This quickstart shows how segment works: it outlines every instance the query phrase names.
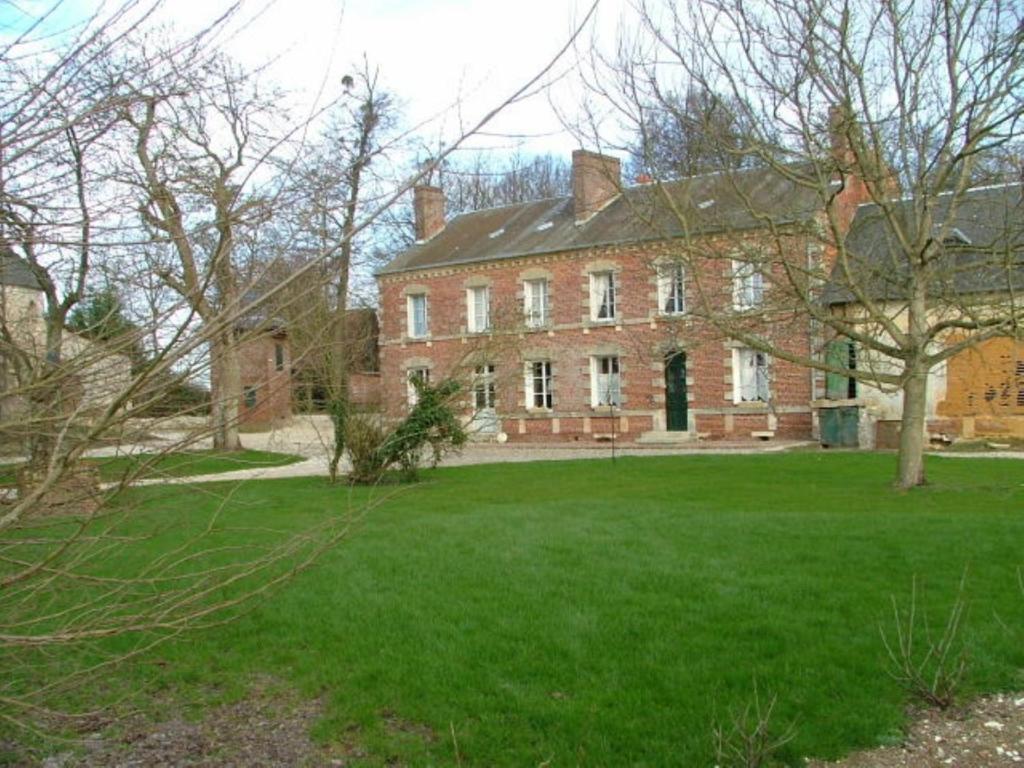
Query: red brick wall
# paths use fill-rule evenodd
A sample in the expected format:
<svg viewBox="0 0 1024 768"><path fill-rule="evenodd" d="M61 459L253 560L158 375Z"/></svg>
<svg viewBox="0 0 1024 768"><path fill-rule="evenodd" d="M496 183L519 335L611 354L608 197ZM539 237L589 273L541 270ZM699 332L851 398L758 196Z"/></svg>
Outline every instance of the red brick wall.
<svg viewBox="0 0 1024 768"><path fill-rule="evenodd" d="M381 405L381 377L379 373L365 372L365 373L352 373L349 378L349 396L351 404L366 409L375 409Z"/></svg>
<svg viewBox="0 0 1024 768"><path fill-rule="evenodd" d="M239 348L243 394L239 418L243 425L265 425L291 416L292 387L291 370L291 355L287 337L283 335L260 334L242 341ZM274 347L282 344L284 355L282 370L277 370ZM246 391L255 388L255 407L247 403Z"/></svg>
<svg viewBox="0 0 1024 768"><path fill-rule="evenodd" d="M485 360L496 365L497 413L510 440L581 440L612 433L608 407L591 407L589 366L591 355L619 355L624 403L616 412L616 438L627 441L665 425L664 353L674 348L686 351L691 431L717 438L749 438L752 432L770 430L785 437L810 437L811 374L806 368L776 358L771 361L772 404L733 404L732 349L737 346L700 320L658 316L655 259L668 251L666 243L637 246L620 246L382 276L380 280L381 320L381 387L384 410L395 417L406 411L406 371L412 367L429 366L432 382L454 375L468 382L474 363ZM608 267L617 271L617 320L611 325L590 322L589 270ZM522 283L540 270L549 277L551 328L528 330L522 324ZM526 410L523 360L550 359L553 367L554 408L550 411ZM466 334L466 284L490 284L494 334ZM807 356L810 348L807 319L794 313L772 319L771 334L777 343ZM406 294L423 290L429 296L430 338L425 340L406 339ZM721 301L732 302L731 264L718 258L699 279L704 291L719 292ZM697 276L687 276L687 303L694 307Z"/></svg>

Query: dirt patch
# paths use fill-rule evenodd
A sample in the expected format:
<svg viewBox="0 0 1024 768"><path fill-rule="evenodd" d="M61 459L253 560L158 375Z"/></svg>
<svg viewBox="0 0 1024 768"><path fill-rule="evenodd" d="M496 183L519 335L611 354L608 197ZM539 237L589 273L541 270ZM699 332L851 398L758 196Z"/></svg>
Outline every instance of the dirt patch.
<svg viewBox="0 0 1024 768"><path fill-rule="evenodd" d="M963 709L943 712L930 710L918 713L902 745L860 752L834 763L814 761L807 764L812 768L941 768L949 766L960 768L996 768L1002 766L1024 766L1024 692L1013 695L1001 694L979 699Z"/></svg>
<svg viewBox="0 0 1024 768"><path fill-rule="evenodd" d="M79 750L50 755L37 764L47 768L143 768L179 766L229 766L263 768L274 766L343 766L347 762L310 740L310 729L320 713L321 707L318 701L304 701L259 690L242 701L212 708L198 721L192 721L179 714L157 723L141 715L133 715L119 721L112 729L85 737Z"/></svg>
<svg viewBox="0 0 1024 768"><path fill-rule="evenodd" d="M397 734L414 736L426 742L432 742L436 741L436 735L433 730L429 726L402 718L395 713L389 710L383 710L380 714L385 728L392 733Z"/></svg>
<svg viewBox="0 0 1024 768"><path fill-rule="evenodd" d="M97 733L83 739L81 751L56 753L38 761L15 762L19 765L40 765L44 768L166 768L182 766L210 767L215 766L266 768L273 766L328 766L342 768L369 755L362 746L358 727L351 728L332 749L313 743L309 731L322 710L319 702L300 700L260 690L244 700L210 709L197 723L178 715L156 724L138 715L119 722L116 735ZM902 745L858 752L837 762L807 761L808 768L977 768L1024 767L1024 692L984 697L961 709L942 712L931 710L918 712ZM394 735L434 742L438 736L427 726L406 720L385 709L380 714L385 728Z"/></svg>

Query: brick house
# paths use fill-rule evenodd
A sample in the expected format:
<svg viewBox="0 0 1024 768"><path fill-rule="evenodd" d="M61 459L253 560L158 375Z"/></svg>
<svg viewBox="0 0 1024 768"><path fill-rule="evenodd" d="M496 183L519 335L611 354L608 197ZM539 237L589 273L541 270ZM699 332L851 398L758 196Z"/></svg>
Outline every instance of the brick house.
<svg viewBox="0 0 1024 768"><path fill-rule="evenodd" d="M292 415L292 364L287 332L282 323L272 321L253 327L239 327L241 335L238 350L242 388L242 397L239 410L239 423L246 426L263 427L285 420Z"/></svg>
<svg viewBox="0 0 1024 768"><path fill-rule="evenodd" d="M445 222L443 191L422 185L415 190L416 244L378 272L381 315L380 360L384 411L398 417L416 396L410 380L461 377L467 384L466 412L476 430L522 441L600 440L614 435L623 441L672 442L694 438L811 437L816 377L807 368L743 347L687 313L696 283L672 254L685 241L700 237L705 247L758 247L768 239L761 222L748 212L761 206L792 222L808 222L821 213L814 194L765 169L697 176L669 184L622 187L617 159L585 151L573 152L573 191L568 197L534 201L463 214ZM765 277L748 268L737 253L737 260L715 259L698 282L738 312L754 309L763 301ZM813 353L810 324L803 315L774 318L770 332L776 341L804 355ZM791 242L793 259L806 259L812 241L795 230ZM842 195L861 195L863 188L851 183ZM859 200L846 204L851 213Z"/></svg>

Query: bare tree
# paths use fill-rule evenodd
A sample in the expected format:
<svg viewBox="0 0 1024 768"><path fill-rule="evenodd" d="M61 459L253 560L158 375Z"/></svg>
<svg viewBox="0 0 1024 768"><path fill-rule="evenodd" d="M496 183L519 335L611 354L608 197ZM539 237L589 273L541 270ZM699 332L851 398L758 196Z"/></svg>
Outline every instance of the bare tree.
<svg viewBox="0 0 1024 768"><path fill-rule="evenodd" d="M282 218L280 176L266 172L271 157L294 157L302 125L280 114L270 93L257 88L252 73L238 70L211 44L226 18L182 41L165 30L157 46L143 25L154 6L131 2L89 20L76 40L26 36L1 51L0 70L5 86L0 116L3 144L0 186L0 316L5 324L0 342L0 444L30 461L35 433L47 435L46 461L35 462L29 482L11 483L0 473L0 721L27 728L45 721L69 690L93 682L103 671L189 629L224 622L308 566L344 536L365 507L327 516L296 532L246 528L243 517L223 525L232 492L209 490L220 503L209 517L185 522L180 494L159 498L127 490L164 455L197 445L193 431L157 447L102 484L89 449L110 441L118 446L166 425L165 420L141 420L182 376L215 384L213 442L231 448L237 402L233 355L238 327L338 254L333 251L315 255L270 283L261 279L266 265L253 257L275 229L289 232ZM419 174L392 185L331 234L336 249L351 241L418 181ZM110 311L95 308L94 256L125 296L125 332L97 339ZM454 138L455 147L508 104L531 90L553 61L537 77ZM145 352L133 366L128 353L141 342ZM77 324L78 333L64 327L81 303ZM315 287L322 295L338 286L331 282ZM274 247L289 248L287 235Z"/></svg>
<svg viewBox="0 0 1024 768"><path fill-rule="evenodd" d="M994 337L1020 333L1020 197L1007 194L989 206L988 228L978 229L979 242L963 242L957 223L976 214L970 187L998 152L1020 141L1024 103L1024 13L1019 3L997 0L914 3L893 3L772 0L752 6L739 0L703 0L685 5L639 0L640 34L623 43L615 60L591 59L589 88L629 126L651 124L653 110L670 108L680 82L727 98L743 130L742 142L715 130L703 134L717 156L747 159L762 170L723 170L716 182L717 196L699 201L686 197L693 184L660 184L655 195L659 212L645 211L653 225L679 232L675 256L687 268L689 311L753 350L902 393L898 485L906 489L923 483L927 387L931 370L969 347ZM826 350L836 339L856 345L859 364L841 363ZM811 322L812 346L797 349L786 327ZM847 237L855 212L860 235Z"/></svg>
<svg viewBox="0 0 1024 768"><path fill-rule="evenodd" d="M153 271L187 303L190 310L207 327L210 349L213 443L217 450L240 450L238 425L241 379L235 326L217 321L219 317L237 315L246 300L246 285L238 264L237 243L242 236L267 221L274 193L254 189L253 174L283 142L273 125L278 116L273 93L262 92L254 76L244 72L220 54L182 71L172 68L165 80L130 85L131 100L120 114L134 137L134 162L125 177L139 192L139 212L146 227L165 245L172 258L153 264ZM151 57L142 48L138 68L149 65Z"/></svg>
<svg viewBox="0 0 1024 768"><path fill-rule="evenodd" d="M636 125L632 126L635 137L628 149L629 157L627 172L635 178L647 176L664 180L729 169L737 169L757 164L757 156L744 145L752 131L744 123L746 110L731 97L691 87L683 91L655 92L655 102L639 112Z"/></svg>
<svg viewBox="0 0 1024 768"><path fill-rule="evenodd" d="M364 334L371 329L350 313L353 277L366 271L370 260L368 253L378 225L357 233L359 223L396 184L391 159L406 139L398 129L399 107L394 96L380 86L378 71L365 58L360 69L343 79L345 92L327 115L327 126L300 161L286 171L296 211L289 222L289 238L298 248L288 262L318 265L280 297L278 303L285 304L295 358L308 383L315 385L332 422L333 434L328 443L328 463L331 482L335 481L345 448L346 422L350 413L349 380L350 370L362 360L367 341Z"/></svg>
<svg viewBox="0 0 1024 768"><path fill-rule="evenodd" d="M439 185L446 190L446 204L453 214L565 195L569 194L571 186L571 169L565 161L550 155L527 157L517 154L498 160L482 153L477 153L468 159L454 160L441 166L438 170Z"/></svg>

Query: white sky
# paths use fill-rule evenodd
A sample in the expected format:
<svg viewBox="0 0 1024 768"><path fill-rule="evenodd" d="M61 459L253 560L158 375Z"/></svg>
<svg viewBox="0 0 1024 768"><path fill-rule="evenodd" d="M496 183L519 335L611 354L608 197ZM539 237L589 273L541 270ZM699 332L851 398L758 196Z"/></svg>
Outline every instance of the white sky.
<svg viewBox="0 0 1024 768"><path fill-rule="evenodd" d="M311 106L320 87L337 92L342 75L353 70L365 55L380 71L382 83L404 103L405 124L434 147L476 121L538 73L567 41L590 8L592 0L289 0L246 0L227 49L244 64L260 66L270 63L270 78ZM468 145L472 147L511 151L519 148L525 154L551 152L566 157L580 143L564 130L551 103L569 114L575 113L581 90L568 82L575 61L571 50L546 80L556 80L552 90L543 89L524 102L510 107ZM46 29L56 32L99 11L101 16L119 6L123 0L0 0L0 41L26 25L30 18L51 12ZM158 17L186 31L202 28L229 6L231 0L165 0ZM628 0L600 0L598 11L578 42L586 50L595 36L606 47L613 46L617 31L628 17ZM144 8L155 0L139 0Z"/></svg>
<svg viewBox="0 0 1024 768"><path fill-rule="evenodd" d="M539 72L566 42L591 5L589 0L351 0L343 4L332 0L295 0L276 2L239 35L232 45L235 56L251 64L262 63L272 51L281 55L272 68L275 79L292 89L304 89L310 100L326 77L332 86L365 55L380 68L383 83L404 102L409 126L430 122L424 133L435 143L439 134L449 138L464 125L475 121ZM553 152L567 155L577 144L563 129L544 91L508 110L486 130L491 133L534 137L526 141L497 137L479 137L472 143L482 147L511 148L523 143L524 152ZM606 37L614 35L614 25L624 4L622 0L603 0L594 28ZM176 18L201 18L210 12L210 3L199 0L175 0L173 8ZM572 109L570 89L563 86L555 91L561 109ZM554 72L563 73L573 65L571 53Z"/></svg>

